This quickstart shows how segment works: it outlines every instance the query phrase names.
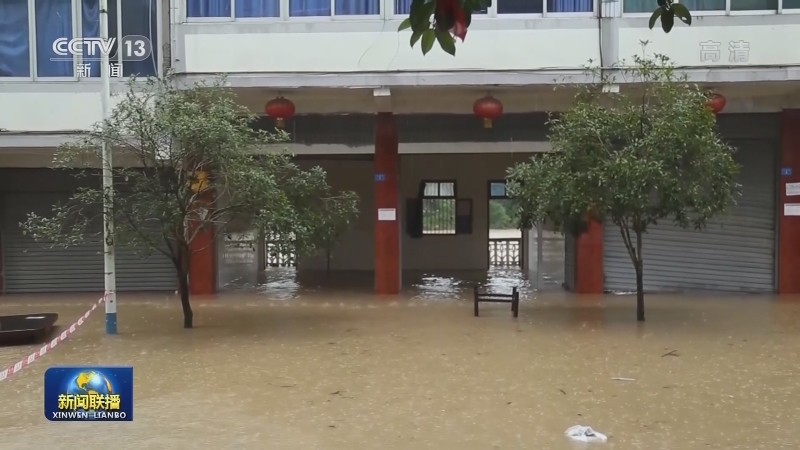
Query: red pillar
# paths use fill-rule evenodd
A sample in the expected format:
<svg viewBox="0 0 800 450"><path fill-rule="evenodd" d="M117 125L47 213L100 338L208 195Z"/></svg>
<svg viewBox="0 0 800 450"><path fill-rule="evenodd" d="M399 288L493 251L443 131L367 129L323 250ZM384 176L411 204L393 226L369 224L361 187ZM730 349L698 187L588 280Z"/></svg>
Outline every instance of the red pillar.
<svg viewBox="0 0 800 450"><path fill-rule="evenodd" d="M778 185L780 201L778 205L779 234L778 243L778 294L800 294L800 216L785 216L784 211L784 204L800 204L800 196L786 196L786 183L800 183L800 110L794 110L783 110L782 115L780 163L781 171Z"/></svg>
<svg viewBox="0 0 800 450"><path fill-rule="evenodd" d="M189 287L190 295L211 295L216 293L216 267L215 263L216 247L214 240L214 229L203 228L196 232L193 239L190 244L189 281ZM206 204L212 203L208 197L213 196L213 192L207 191L200 196L208 198L205 199L201 198L197 206L199 208ZM190 233L194 233L197 228L195 223L189 222Z"/></svg>
<svg viewBox="0 0 800 450"><path fill-rule="evenodd" d="M375 132L374 178L374 239L375 293L381 295L395 295L400 293L400 248L398 194L398 135L394 117L392 113L378 113L376 117ZM394 220L385 220L390 218L392 209L394 213ZM379 210L384 210L383 217L379 217Z"/></svg>
<svg viewBox="0 0 800 450"><path fill-rule="evenodd" d="M575 238L574 291L579 294L602 294L604 290L603 253L603 224L595 221L589 221L586 231Z"/></svg>

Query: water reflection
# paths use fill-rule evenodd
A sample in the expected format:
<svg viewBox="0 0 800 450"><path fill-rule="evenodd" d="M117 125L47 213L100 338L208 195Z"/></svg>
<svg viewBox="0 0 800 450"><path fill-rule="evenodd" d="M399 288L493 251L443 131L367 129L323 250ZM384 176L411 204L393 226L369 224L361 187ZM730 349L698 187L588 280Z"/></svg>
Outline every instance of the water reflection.
<svg viewBox="0 0 800 450"><path fill-rule="evenodd" d="M264 271L255 271L250 264L235 265L230 263L226 268L221 290L227 292L256 292L273 299L284 300L294 299L303 294L324 292L347 293L366 295L373 292L374 274L370 271L334 271L329 273L324 271L295 270L294 268L271 268ZM473 285L494 293L510 293L515 286L519 291L523 299L534 295L537 290L536 285L535 274L514 269L498 269L478 271L404 271L402 278L402 292L410 297L429 300L465 300L471 298ZM562 291L561 282L546 282L542 291Z"/></svg>

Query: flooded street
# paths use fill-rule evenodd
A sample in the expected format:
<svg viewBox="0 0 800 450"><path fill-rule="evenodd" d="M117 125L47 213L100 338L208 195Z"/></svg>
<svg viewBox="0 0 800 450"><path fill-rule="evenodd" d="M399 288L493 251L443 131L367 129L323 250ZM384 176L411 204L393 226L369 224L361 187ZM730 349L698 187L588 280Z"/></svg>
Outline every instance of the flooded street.
<svg viewBox="0 0 800 450"><path fill-rule="evenodd" d="M453 290L444 278L426 282L433 288L392 299L380 299L364 293L293 291L288 281L277 281L272 293L231 293L194 301L196 329L182 330L179 302L172 295L119 295L119 336L104 336L102 308L70 338L27 369L0 383L0 448L5 450L41 448L68 449L100 446L104 448L348 450L357 449L575 449L563 434L567 426L585 424L609 435L607 447L618 449L798 449L800 420L800 302L781 302L765 297L648 296L648 323L636 325L633 296L613 296L584 300L557 291L538 295L525 289L519 318L514 320L507 305L482 305L480 318L473 318L468 286ZM135 375L133 423L48 423L43 416L43 372L51 365L133 365ZM66 297L2 297L0 314L40 311L59 311L59 325L68 326L92 304L96 296L78 295ZM39 347L0 347L0 366L5 367Z"/></svg>

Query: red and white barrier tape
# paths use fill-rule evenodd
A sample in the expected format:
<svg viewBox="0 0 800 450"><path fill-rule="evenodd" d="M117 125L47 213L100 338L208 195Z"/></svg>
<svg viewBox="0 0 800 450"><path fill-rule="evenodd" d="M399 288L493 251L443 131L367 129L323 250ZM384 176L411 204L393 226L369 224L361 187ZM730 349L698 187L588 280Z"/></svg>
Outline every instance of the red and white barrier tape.
<svg viewBox="0 0 800 450"><path fill-rule="evenodd" d="M97 309L106 299L106 295L104 295L82 316L66 330L35 352L15 364L0 372L0 382L21 371L38 359L42 358L47 352L62 342L73 333L83 324L93 311Z"/></svg>

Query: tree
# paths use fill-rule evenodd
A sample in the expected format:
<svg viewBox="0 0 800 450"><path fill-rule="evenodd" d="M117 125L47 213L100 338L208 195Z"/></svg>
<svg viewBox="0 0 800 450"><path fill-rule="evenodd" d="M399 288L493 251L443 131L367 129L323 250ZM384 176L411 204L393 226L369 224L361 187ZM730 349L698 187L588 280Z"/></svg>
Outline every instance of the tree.
<svg viewBox="0 0 800 450"><path fill-rule="evenodd" d="M320 248L325 252L326 262L326 273L330 275L330 269L332 253L338 242L339 236L350 228L351 222L349 215L343 215L336 209L323 208L319 210L319 221L329 225L325 227L319 227L316 232L315 241L320 243Z"/></svg>
<svg viewBox="0 0 800 450"><path fill-rule="evenodd" d="M288 137L282 132L271 133L251 128L254 115L239 105L222 78L209 85L180 86L172 75L159 79L152 78L143 83L131 80L128 90L107 121L97 124L79 142L63 145L57 150L55 169L78 168L76 176L84 178L83 186L75 191L66 203L54 205L52 217L43 217L31 214L22 226L24 231L35 239L70 245L101 234L102 203L112 198L113 241L117 245L127 246L144 258L156 252L166 255L175 267L186 329L193 326L193 316L189 296L189 264L192 253L204 249L191 246L202 232L212 233L215 238L229 230L232 223L247 224L259 234L278 236L292 235L292 243L287 237L285 246L295 246L298 253L307 253L317 249L325 229L351 224L357 213L357 196L351 192L334 192L326 182L326 173L318 167L305 171L294 165L291 154L269 152ZM96 168L101 156L101 145L104 140L114 149L115 162L126 167L113 167L113 191L105 192L100 186L100 175Z"/></svg>
<svg viewBox="0 0 800 450"><path fill-rule="evenodd" d="M637 320L644 321L644 303L642 238L651 226L667 219L680 227L702 229L710 218L723 213L739 193L737 181L738 167L733 158L734 149L722 142L716 133L714 113L706 106L707 93L676 70L666 57L658 55L654 61L635 57L634 67L625 73L637 82L634 93L605 93L603 88L609 80L600 79L598 84L579 86L573 107L558 117L550 120L553 152L514 167L509 172L508 192L534 222L545 219L575 235L582 233L588 220L608 220L618 228L635 269L637 290Z"/></svg>
<svg viewBox="0 0 800 450"><path fill-rule="evenodd" d="M410 7L409 17L400 24L398 31L411 29L412 33L410 40L411 47L421 40L421 49L424 56L433 48L434 43L438 42L441 48L451 55L455 55L456 49L456 37L464 42L473 14L477 11L484 11L492 5L492 0L412 0ZM656 0L657 8L650 17L649 26L651 30L659 19L664 33L669 33L673 28L676 17L687 25L691 25L692 19L690 11L683 5L672 0Z"/></svg>

